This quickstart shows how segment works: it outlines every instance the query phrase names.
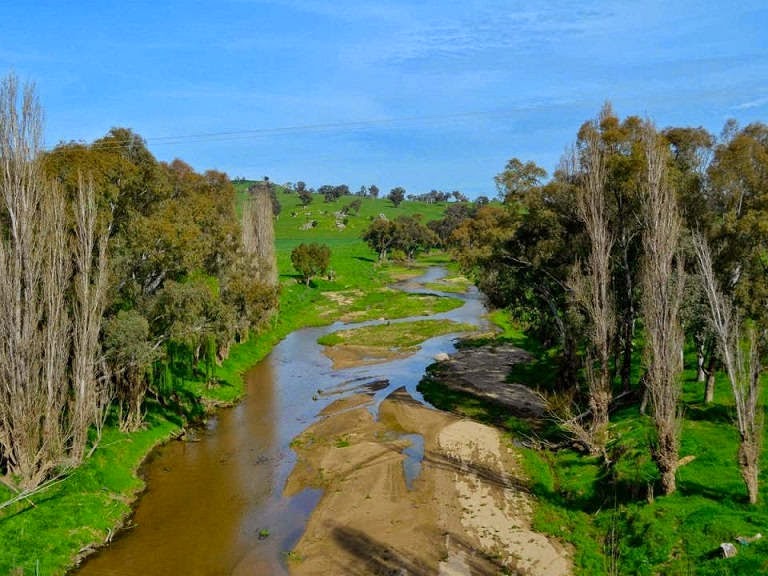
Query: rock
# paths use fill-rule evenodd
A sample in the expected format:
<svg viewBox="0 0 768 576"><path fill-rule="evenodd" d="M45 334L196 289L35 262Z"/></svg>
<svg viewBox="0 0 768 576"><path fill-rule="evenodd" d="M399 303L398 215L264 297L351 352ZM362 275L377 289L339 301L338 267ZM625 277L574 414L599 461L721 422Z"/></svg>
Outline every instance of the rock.
<svg viewBox="0 0 768 576"><path fill-rule="evenodd" d="M483 398L489 399L506 407L514 414L524 417L540 417L546 412L546 404L541 396L524 385L507 382L507 376L512 365L531 361L530 353L509 344L475 347L460 350L445 360L440 360L431 370L431 377L448 388L470 393Z"/></svg>
<svg viewBox="0 0 768 576"><path fill-rule="evenodd" d="M447 353L441 352L434 356L434 360L438 362L442 362L446 361L450 359L450 357Z"/></svg>
<svg viewBox="0 0 768 576"><path fill-rule="evenodd" d="M737 549L734 544L729 542L724 542L726 543L721 543L720 547L721 553L724 558L728 558L733 557L737 555Z"/></svg>

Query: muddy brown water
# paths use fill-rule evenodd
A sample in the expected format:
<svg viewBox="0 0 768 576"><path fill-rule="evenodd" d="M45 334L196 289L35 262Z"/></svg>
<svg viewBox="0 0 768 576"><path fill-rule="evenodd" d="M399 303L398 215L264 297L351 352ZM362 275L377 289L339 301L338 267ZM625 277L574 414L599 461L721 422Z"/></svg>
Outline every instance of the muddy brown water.
<svg viewBox="0 0 768 576"><path fill-rule="evenodd" d="M341 396L362 391L373 395L371 409L375 414L379 403L396 389L403 388L416 400L424 402L416 386L436 353L453 351L455 334L430 339L414 356L385 363L335 371L317 343L318 336L335 330L373 324L342 324L295 331L274 348L270 355L246 373L246 397L237 406L221 411L184 440L170 442L153 451L141 470L148 486L138 502L128 528L116 536L110 544L86 560L73 574L80 576L256 575L287 574L286 555L300 539L307 520L323 493L313 488L287 498L283 494L283 487L296 459L289 442L318 418L321 410ZM488 327L483 317L485 310L479 295L474 289L462 296L464 307L434 316ZM446 271L431 267L421 278L397 285L405 291L424 291L419 284L438 280ZM409 481L419 470L418 438L407 451L404 473Z"/></svg>

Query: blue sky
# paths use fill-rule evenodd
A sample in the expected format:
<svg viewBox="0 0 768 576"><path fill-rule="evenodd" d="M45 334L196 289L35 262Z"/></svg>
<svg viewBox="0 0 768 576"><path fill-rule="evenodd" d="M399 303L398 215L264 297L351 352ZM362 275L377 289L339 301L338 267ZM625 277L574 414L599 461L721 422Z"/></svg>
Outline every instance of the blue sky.
<svg viewBox="0 0 768 576"><path fill-rule="evenodd" d="M127 126L146 138L151 151L162 161L179 157L199 169L216 168L236 177L260 178L265 175L278 182L303 180L312 186L346 183L353 189L374 183L384 190L403 185L409 193L459 189L471 196L494 194L493 178L512 156L534 161L551 172L583 121L594 117L607 99L621 117L632 114L651 117L660 127L679 125L702 126L718 134L726 119L768 122L768 5L764 1L724 2L572 2L320 0L122 1L86 1L7 2L0 25L0 75L13 71L23 80L35 81L46 115L46 145L69 140L93 141L114 126Z"/></svg>

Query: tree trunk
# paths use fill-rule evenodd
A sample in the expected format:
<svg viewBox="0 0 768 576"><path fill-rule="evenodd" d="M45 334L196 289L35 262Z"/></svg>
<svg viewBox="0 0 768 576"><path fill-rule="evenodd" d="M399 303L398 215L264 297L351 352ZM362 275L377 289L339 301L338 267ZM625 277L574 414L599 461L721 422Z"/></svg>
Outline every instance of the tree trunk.
<svg viewBox="0 0 768 576"><path fill-rule="evenodd" d="M661 485L662 491L664 495L670 495L676 491L676 471L673 467L673 469L666 469L661 471Z"/></svg>
<svg viewBox="0 0 768 576"><path fill-rule="evenodd" d="M629 392L631 388L631 376L632 358L634 347L634 318L626 318L622 324L622 354L620 370L620 379L623 392Z"/></svg>
<svg viewBox="0 0 768 576"><path fill-rule="evenodd" d="M705 347L705 338L701 336L697 336L695 339L696 343L697 363L697 382L704 383L706 379L706 373L704 368L706 360Z"/></svg>
<svg viewBox="0 0 768 576"><path fill-rule="evenodd" d="M738 458L740 471L746 487L750 504L756 504L758 500L759 490L759 444L752 439L742 438L738 452Z"/></svg>

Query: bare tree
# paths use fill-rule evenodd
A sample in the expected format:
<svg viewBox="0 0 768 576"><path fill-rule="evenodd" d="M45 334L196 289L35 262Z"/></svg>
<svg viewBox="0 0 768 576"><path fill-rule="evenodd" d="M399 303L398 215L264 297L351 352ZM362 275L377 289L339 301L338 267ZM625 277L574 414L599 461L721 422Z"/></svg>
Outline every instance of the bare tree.
<svg viewBox="0 0 768 576"><path fill-rule="evenodd" d="M41 483L52 469L62 461L67 445L66 407L67 399L67 366L69 358L69 331L65 293L70 271L65 224L66 215L64 199L59 189L45 181L38 159L41 146L42 113L33 88L27 85L19 99L17 78L9 75L0 86L0 260L0 448L9 477L17 479L22 488L29 489Z"/></svg>
<svg viewBox="0 0 768 576"><path fill-rule="evenodd" d="M643 137L646 165L641 194L642 213L644 218L643 245L645 254L642 271L642 303L644 324L646 333L646 359L647 363L646 388L652 405L656 436L653 452L653 456L661 475L661 486L664 494L672 494L676 488L675 476L678 464L680 417L678 406L680 392L679 375L682 369L681 356L683 336L679 318L684 280L679 252L679 243L682 226L674 192L667 181L667 152L651 123L646 121Z"/></svg>
<svg viewBox="0 0 768 576"><path fill-rule="evenodd" d="M243 244L247 255L252 259L259 276L256 280L275 288L278 284L278 275L275 251L273 213L272 201L268 181L256 184L249 189L249 196L243 211Z"/></svg>
<svg viewBox="0 0 768 576"><path fill-rule="evenodd" d="M79 463L85 455L90 426L100 424L107 400L96 378L100 348L99 337L106 287L106 232L99 236L93 188L82 183L74 203L74 233L70 244L68 203L63 190L44 176L40 162L42 115L33 87L27 85L20 96L16 77L8 76L0 86L0 460L8 474L9 481L28 491L42 483L56 467ZM98 243L98 256L93 254Z"/></svg>
<svg viewBox="0 0 768 576"><path fill-rule="evenodd" d="M762 442L764 414L759 404L760 390L760 364L757 349L757 341L754 330L749 330L748 335L744 338L740 320L732 304L718 286L707 241L700 234L695 234L692 239L710 309L710 320L717 340L722 362L730 382L735 401L737 426L740 438L738 461L741 474L746 486L750 503L755 504L758 498L759 459Z"/></svg>
<svg viewBox="0 0 768 576"><path fill-rule="evenodd" d="M109 226L99 223L94 190L92 181L85 183L81 176L79 183L74 210L75 231L73 249L76 272L73 280L72 317L72 354L71 369L72 389L70 412L72 431L71 457L76 461L82 461L88 442L88 432L91 426L100 423L109 401L109 396L105 378L99 379L99 357L101 350L99 338L107 291L107 245Z"/></svg>
<svg viewBox="0 0 768 576"><path fill-rule="evenodd" d="M610 359L615 326L615 312L611 289L611 253L613 245L613 237L610 231L605 198L606 178L605 161L597 126L593 124L578 152L579 174L580 181L576 191L576 206L578 217L584 224L589 243L589 250L583 271L578 265L571 282L575 300L585 313L587 320L587 330L589 341L586 354L585 371L589 397L589 406L592 417L589 433L591 453L599 453L604 450L608 438L609 408L612 397Z"/></svg>

